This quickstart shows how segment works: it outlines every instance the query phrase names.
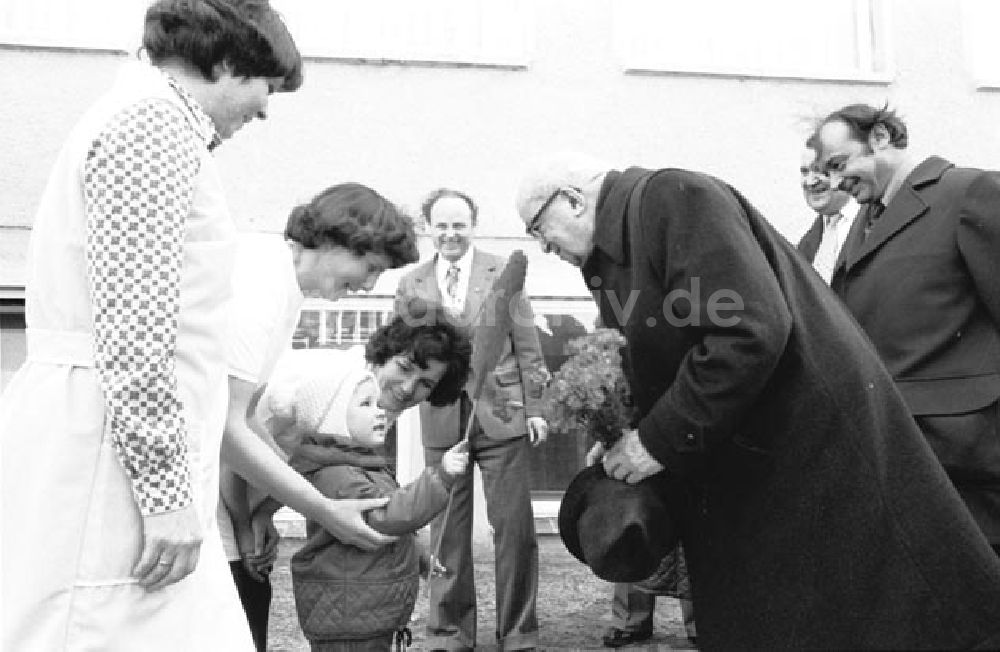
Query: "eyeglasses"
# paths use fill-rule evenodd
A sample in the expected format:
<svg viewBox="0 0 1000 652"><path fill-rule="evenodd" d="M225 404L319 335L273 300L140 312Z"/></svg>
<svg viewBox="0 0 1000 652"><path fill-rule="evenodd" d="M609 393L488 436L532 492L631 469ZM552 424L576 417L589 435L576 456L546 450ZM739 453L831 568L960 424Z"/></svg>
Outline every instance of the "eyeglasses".
<svg viewBox="0 0 1000 652"><path fill-rule="evenodd" d="M563 190L561 187L555 190L542 204L532 219L527 226L526 230L526 234L534 238L540 238L542 235L539 226L540 221L544 213Z"/></svg>

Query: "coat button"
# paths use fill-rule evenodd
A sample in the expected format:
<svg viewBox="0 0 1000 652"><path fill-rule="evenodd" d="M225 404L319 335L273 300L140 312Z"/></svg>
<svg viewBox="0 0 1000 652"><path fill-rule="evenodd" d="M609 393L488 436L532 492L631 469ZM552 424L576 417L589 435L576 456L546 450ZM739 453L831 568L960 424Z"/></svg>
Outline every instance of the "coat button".
<svg viewBox="0 0 1000 652"><path fill-rule="evenodd" d="M692 433L688 433L686 436L686 441L689 443L693 443L697 440L696 439L695 435Z"/></svg>

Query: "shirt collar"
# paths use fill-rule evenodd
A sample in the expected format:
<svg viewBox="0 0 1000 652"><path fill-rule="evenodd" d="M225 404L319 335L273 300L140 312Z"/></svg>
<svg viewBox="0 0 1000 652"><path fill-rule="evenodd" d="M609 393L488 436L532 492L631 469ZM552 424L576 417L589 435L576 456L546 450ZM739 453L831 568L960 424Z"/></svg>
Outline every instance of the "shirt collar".
<svg viewBox="0 0 1000 652"><path fill-rule="evenodd" d="M208 150L214 150L222 141L211 119L191 93L186 89L174 78L165 71L160 70L167 83L176 94L188 112L194 127L199 136L205 143Z"/></svg>
<svg viewBox="0 0 1000 652"><path fill-rule="evenodd" d="M459 268L459 275L466 275L471 269L474 247L470 246L466 252L456 261L452 262L437 254L437 272L442 279L453 263Z"/></svg>
<svg viewBox="0 0 1000 652"><path fill-rule="evenodd" d="M842 221L844 217L843 212L839 212L832 215L823 215L824 230L828 230L834 227L839 225Z"/></svg>

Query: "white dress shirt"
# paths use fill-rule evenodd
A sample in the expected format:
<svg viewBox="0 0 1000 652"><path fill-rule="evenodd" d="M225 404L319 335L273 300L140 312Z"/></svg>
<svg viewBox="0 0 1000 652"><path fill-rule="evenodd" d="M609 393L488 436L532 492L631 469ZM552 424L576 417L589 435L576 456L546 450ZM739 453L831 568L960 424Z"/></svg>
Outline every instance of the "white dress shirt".
<svg viewBox="0 0 1000 652"><path fill-rule="evenodd" d="M839 214L823 215L823 233L813 261L813 266L827 284L831 282L832 276L838 257L858 213L858 206L852 199Z"/></svg>
<svg viewBox="0 0 1000 652"><path fill-rule="evenodd" d="M438 255L436 261L436 276L444 308L457 314L464 310L471 274L474 248L470 246L466 253L454 263L458 268L458 279L454 298L447 293L447 274L453 263Z"/></svg>

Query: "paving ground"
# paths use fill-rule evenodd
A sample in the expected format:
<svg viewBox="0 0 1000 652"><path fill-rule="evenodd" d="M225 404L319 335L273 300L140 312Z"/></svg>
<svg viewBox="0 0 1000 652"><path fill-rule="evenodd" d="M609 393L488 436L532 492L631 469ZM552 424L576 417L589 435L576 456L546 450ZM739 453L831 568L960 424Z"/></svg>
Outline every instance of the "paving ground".
<svg viewBox="0 0 1000 652"><path fill-rule="evenodd" d="M601 634L609 624L611 585L597 578L566 552L558 536L540 536L540 576L538 602L541 648L545 650L608 650L601 646ZM307 651L309 647L299 630L295 614L288 563L290 557L301 544L302 539L283 539L278 563L272 575L274 586L269 641L269 650L287 652ZM494 577L491 547L482 546L474 552L480 626L477 650L495 651L495 618ZM662 598L657 601L654 638L647 642L621 649L663 650L693 649L684 635L679 607L674 599ZM412 650L424 650L427 602L423 589L410 625L414 638Z"/></svg>

